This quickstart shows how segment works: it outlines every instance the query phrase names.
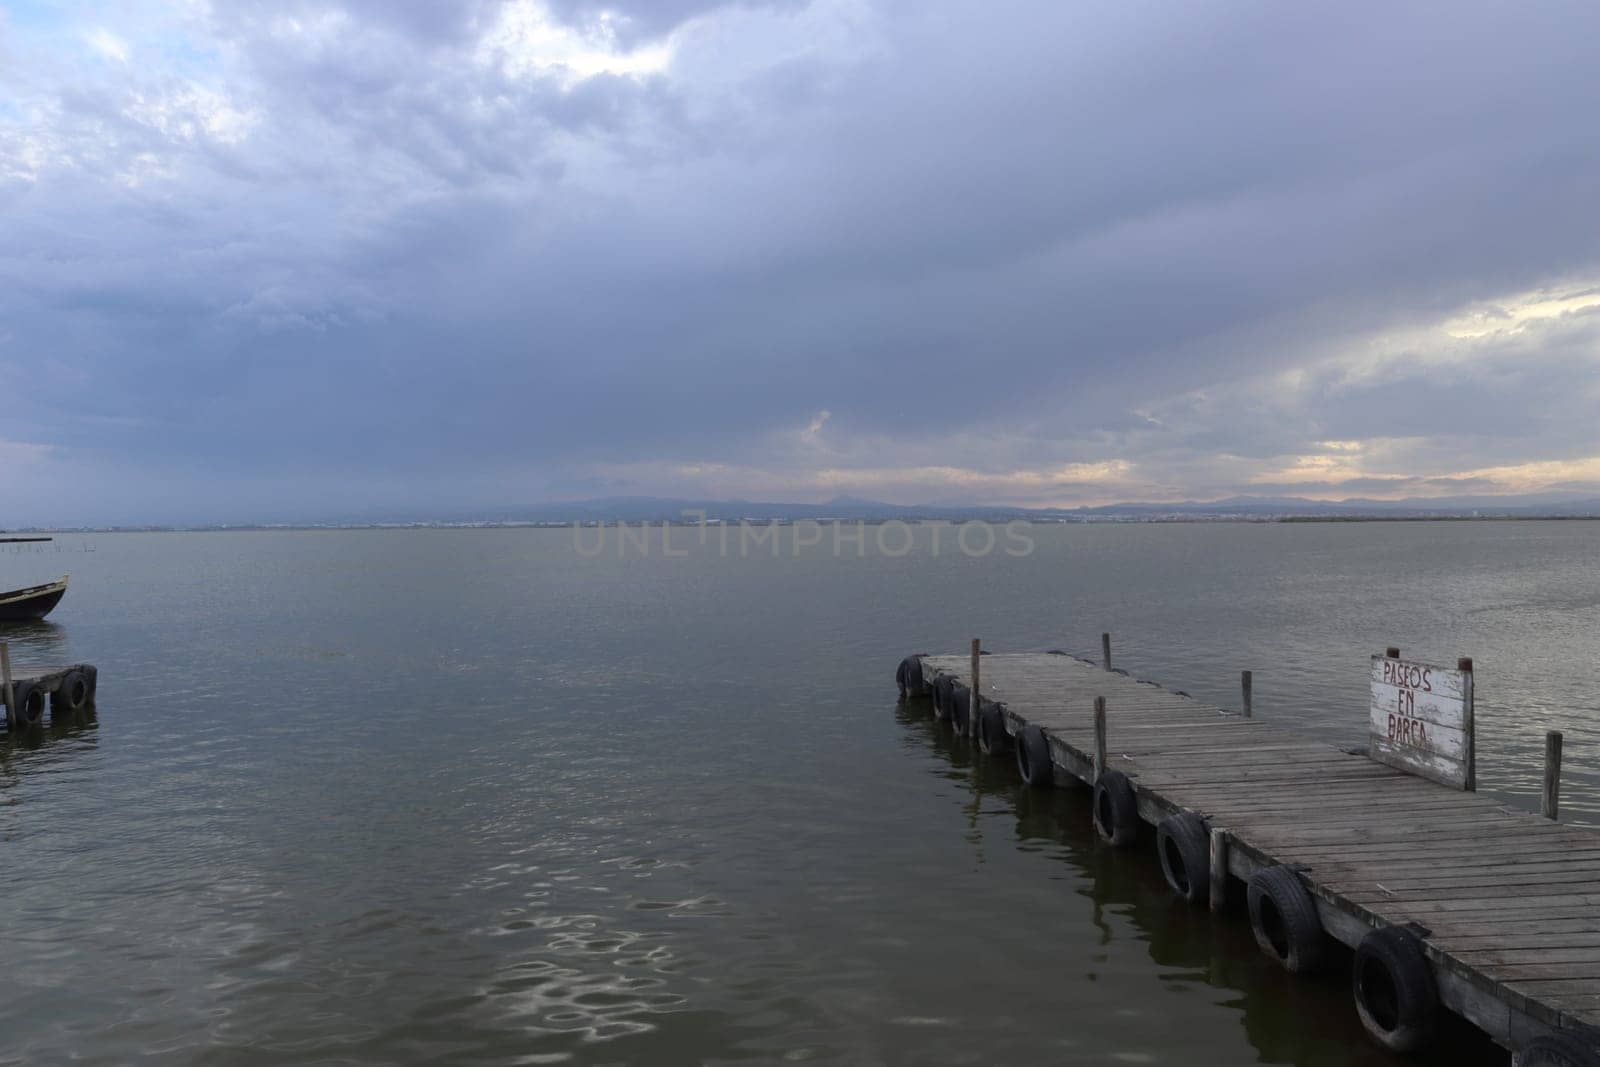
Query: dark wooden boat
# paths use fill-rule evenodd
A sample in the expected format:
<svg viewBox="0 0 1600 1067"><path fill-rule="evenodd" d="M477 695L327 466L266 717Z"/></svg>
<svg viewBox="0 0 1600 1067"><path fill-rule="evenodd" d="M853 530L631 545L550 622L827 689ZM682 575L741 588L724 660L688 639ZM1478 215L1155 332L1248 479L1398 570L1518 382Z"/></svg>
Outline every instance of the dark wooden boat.
<svg viewBox="0 0 1600 1067"><path fill-rule="evenodd" d="M61 600L67 588L68 576L63 576L59 580L41 585L0 593L0 621L22 621L43 619Z"/></svg>

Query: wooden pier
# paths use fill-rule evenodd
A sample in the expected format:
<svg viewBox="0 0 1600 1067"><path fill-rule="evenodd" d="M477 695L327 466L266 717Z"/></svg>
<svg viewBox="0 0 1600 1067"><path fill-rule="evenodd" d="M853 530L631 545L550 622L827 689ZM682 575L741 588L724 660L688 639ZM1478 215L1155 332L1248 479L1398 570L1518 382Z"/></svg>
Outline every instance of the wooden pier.
<svg viewBox="0 0 1600 1067"><path fill-rule="evenodd" d="M1389 763L1298 736L1288 728L1213 706L1111 669L1109 638L1097 663L1063 653L981 654L910 656L900 667L901 688L913 697L935 695L936 710L993 755L1014 750L1025 779L1036 785L1095 785L1095 826L1112 844L1131 844L1143 824L1159 825L1157 857L1176 893L1217 910L1225 894L1248 890L1257 940L1291 971L1314 965L1324 936L1356 949L1354 984L1361 1020L1380 1042L1402 1051L1428 1040L1430 1000L1466 1019L1518 1055L1518 1065L1600 1065L1600 833L1568 826L1475 794L1468 677L1465 789L1451 787ZM1250 707L1250 677L1242 678L1242 705ZM1293 911L1296 893L1307 901L1304 915Z"/></svg>
<svg viewBox="0 0 1600 1067"><path fill-rule="evenodd" d="M73 715L92 707L97 687L97 670L93 665L83 664L13 672L8 646L0 641L0 703L4 703L6 727L12 736L40 725L44 718L47 702L52 717Z"/></svg>

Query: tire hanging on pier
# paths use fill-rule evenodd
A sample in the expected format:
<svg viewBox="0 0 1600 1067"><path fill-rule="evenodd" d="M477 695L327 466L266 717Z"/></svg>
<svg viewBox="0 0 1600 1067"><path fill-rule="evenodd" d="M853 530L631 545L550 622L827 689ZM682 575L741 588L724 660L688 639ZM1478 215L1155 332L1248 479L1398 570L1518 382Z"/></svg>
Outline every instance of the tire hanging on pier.
<svg viewBox="0 0 1600 1067"><path fill-rule="evenodd" d="M1395 1052L1405 1053L1421 1049L1431 1041L1437 1026L1438 994L1433 974L1417 937L1402 927L1391 926L1368 933L1357 947L1354 964L1353 993L1361 1023L1379 1044Z"/></svg>
<svg viewBox="0 0 1600 1067"><path fill-rule="evenodd" d="M1048 741L1041 727L1031 724L1015 735L1018 771L1024 783L1033 788L1047 788L1054 785L1054 777Z"/></svg>
<svg viewBox="0 0 1600 1067"><path fill-rule="evenodd" d="M979 718L977 735L980 749L986 754L1001 755L1007 751L1010 745L1010 739L1005 729L1003 714L999 707L991 704L983 709Z"/></svg>
<svg viewBox="0 0 1600 1067"><path fill-rule="evenodd" d="M1552 1033L1534 1040L1517 1052L1513 1061L1513 1067L1600 1067L1600 1053L1596 1049L1596 1044L1567 1033Z"/></svg>
<svg viewBox="0 0 1600 1067"><path fill-rule="evenodd" d="M963 735L967 734L970 715L971 692L968 686L956 682L950 689L950 713L949 717L957 733Z"/></svg>
<svg viewBox="0 0 1600 1067"><path fill-rule="evenodd" d="M1159 823L1157 829L1157 850L1163 875L1173 892L1188 903L1200 905L1207 903L1210 892L1210 850L1209 831L1203 819L1193 812L1180 812L1168 816Z"/></svg>
<svg viewBox="0 0 1600 1067"><path fill-rule="evenodd" d="M919 656L908 656L899 663L896 673L896 681L902 696L915 697L927 696L927 688L923 679L922 662Z"/></svg>
<svg viewBox="0 0 1600 1067"><path fill-rule="evenodd" d="M938 675L933 687L933 712L934 718L940 721L948 720L950 713L950 690L954 684L953 679L946 675Z"/></svg>
<svg viewBox="0 0 1600 1067"><path fill-rule="evenodd" d="M87 676L82 671L70 671L51 698L52 714L77 713L87 708L92 701L93 689Z"/></svg>
<svg viewBox="0 0 1600 1067"><path fill-rule="evenodd" d="M1285 865L1259 869L1249 880L1247 890L1248 909L1253 933L1262 951L1279 962L1290 973L1301 974L1316 970L1325 956L1325 935L1313 899L1296 872Z"/></svg>
<svg viewBox="0 0 1600 1067"><path fill-rule="evenodd" d="M1103 772L1094 787L1093 818L1095 827L1101 838L1116 847L1124 847L1136 841L1140 825L1136 795L1130 779L1122 771Z"/></svg>
<svg viewBox="0 0 1600 1067"><path fill-rule="evenodd" d="M16 706L11 709L13 725L19 729L27 729L38 726L43 719L45 707L45 693L28 682L14 684L13 691Z"/></svg>

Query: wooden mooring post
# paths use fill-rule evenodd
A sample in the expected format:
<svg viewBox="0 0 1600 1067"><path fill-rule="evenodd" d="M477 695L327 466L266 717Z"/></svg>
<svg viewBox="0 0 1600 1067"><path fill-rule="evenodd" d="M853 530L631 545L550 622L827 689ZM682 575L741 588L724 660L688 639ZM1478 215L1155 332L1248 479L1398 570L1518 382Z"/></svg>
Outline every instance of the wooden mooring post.
<svg viewBox="0 0 1600 1067"><path fill-rule="evenodd" d="M1098 783L1105 772L1107 763L1107 734L1106 701L1102 695L1094 698L1094 765L1093 770L1094 782Z"/></svg>
<svg viewBox="0 0 1600 1067"><path fill-rule="evenodd" d="M1241 674L1242 706L1242 713L1245 718L1253 718L1253 672L1245 669Z"/></svg>
<svg viewBox="0 0 1600 1067"><path fill-rule="evenodd" d="M1464 725L1466 756L1466 779L1464 787L1466 791L1476 791L1475 700L1475 681L1473 673L1473 661L1471 657L1460 657L1456 668L1463 674L1465 698Z"/></svg>
<svg viewBox="0 0 1600 1067"><path fill-rule="evenodd" d="M1220 912L1225 905L1228 873L1228 844L1227 831L1218 827L1212 827L1209 832L1209 907L1212 912Z"/></svg>
<svg viewBox="0 0 1600 1067"><path fill-rule="evenodd" d="M980 709L980 677L981 639L974 637L971 641L971 680L967 726L967 735L974 738L978 736L978 721Z"/></svg>
<svg viewBox="0 0 1600 1067"><path fill-rule="evenodd" d="M1104 670L1109 671L1112 669L1111 647L1111 635L1108 631L1101 634L1102 654L1102 664Z"/></svg>
<svg viewBox="0 0 1600 1067"><path fill-rule="evenodd" d="M1559 795L1563 740L1563 732L1551 730L1546 732L1545 743L1545 762L1541 812L1549 820L1558 820L1559 810Z"/></svg>
<svg viewBox="0 0 1600 1067"><path fill-rule="evenodd" d="M0 684L3 684L3 694L5 698L8 728L16 722L15 698L8 643L0 641Z"/></svg>

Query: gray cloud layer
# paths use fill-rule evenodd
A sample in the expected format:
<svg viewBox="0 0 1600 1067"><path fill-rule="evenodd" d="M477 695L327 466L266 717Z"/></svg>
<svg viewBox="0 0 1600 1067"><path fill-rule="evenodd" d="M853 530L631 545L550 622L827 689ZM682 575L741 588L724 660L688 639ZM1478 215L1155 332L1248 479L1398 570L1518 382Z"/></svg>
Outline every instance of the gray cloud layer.
<svg viewBox="0 0 1600 1067"><path fill-rule="evenodd" d="M1589 54L1600 12L1588 5L1453 5L1448 12L1357 3L1323 11L1284 5L954 5L840 0L765 5L297 2L270 7L222 0L164 10L16 9L0 26L0 468L9 522L304 516L350 507L469 507L618 492L1056 503L1288 492L1366 495L1600 485L1595 376L1600 258L1592 224L1600 86Z"/></svg>

